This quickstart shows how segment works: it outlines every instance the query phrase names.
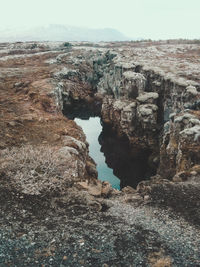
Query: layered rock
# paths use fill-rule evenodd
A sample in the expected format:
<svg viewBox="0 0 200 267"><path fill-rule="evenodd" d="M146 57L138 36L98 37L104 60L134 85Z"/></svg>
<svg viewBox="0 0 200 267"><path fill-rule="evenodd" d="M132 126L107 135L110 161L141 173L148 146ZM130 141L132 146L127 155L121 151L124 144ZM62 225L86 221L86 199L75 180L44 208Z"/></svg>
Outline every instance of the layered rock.
<svg viewBox="0 0 200 267"><path fill-rule="evenodd" d="M168 178L172 178L176 173L184 171L192 171L192 168L200 162L200 142L199 144L200 128L199 111L187 111L187 112L180 114L176 116L175 115L171 116L168 128L164 134L163 139L161 145L161 162L159 172L164 176ZM165 166L169 166L166 170Z"/></svg>
<svg viewBox="0 0 200 267"><path fill-rule="evenodd" d="M176 146L180 148L184 142L187 143L186 147L193 142L191 130L195 135L194 140L198 139L199 128L194 125L194 129L189 130L190 126L186 125L185 128L179 131L179 126L173 123L170 117L176 116L181 112L183 115L185 108L195 110L199 108L199 93L197 88L193 85L187 85L179 80L176 82L169 76L164 76L154 68L150 69L145 66L140 65L132 59L121 53L121 51L105 50L96 50L90 55L86 52L74 59L72 63L75 68L72 72L76 75L72 77L66 80L68 84L70 79L71 85L66 84L64 77L60 77L58 85L62 87L60 100L58 102L70 109L74 105L84 106L85 110L89 105L93 111L102 104L101 114L103 122L109 125L120 136L126 136L132 145L137 145L152 151L152 155L149 156L149 162L153 165L152 158L160 158L160 166L158 170L164 177L172 179L173 175L182 170L179 158L182 158L182 149L174 151L171 147L171 143L176 143ZM77 81L86 81L85 89L77 89ZM187 163L185 169L191 165L188 153L186 152L184 158ZM79 69L82 63L82 70L87 66L88 73L83 76L83 72ZM166 141L169 135L171 140L166 147ZM76 89L73 89L72 81L76 81ZM167 163L170 166L166 172L164 170ZM178 138L179 135L185 135L183 143L183 138ZM174 153L179 153L176 161ZM171 149L164 149L168 146ZM90 92L87 88L91 87ZM186 132L179 133L184 130Z"/></svg>
<svg viewBox="0 0 200 267"><path fill-rule="evenodd" d="M94 72L98 74L100 78L97 84L97 90L105 95L102 107L102 121L107 124L121 136L126 136L132 144L141 144L141 148L145 146L156 151L160 156L160 163L159 172L166 177L172 179L173 175L183 169L183 161L186 169L196 164L197 160L192 164L190 158L190 152L182 148L191 146L194 154L198 151L195 143L199 138L199 120L198 116L192 119L193 121L181 128L175 121L175 123L169 118L174 116L183 115L186 109L196 110L199 108L200 94L195 86L191 85L187 86L186 83L176 82L167 76L162 76L155 71L138 65L129 58L125 58L119 53L106 52L99 57L100 67L95 60L95 64ZM168 134L170 138L168 149L164 149ZM166 170L166 164L168 164L165 159L168 159L170 167ZM171 142L178 149L172 149ZM194 157L199 159L198 152ZM161 148L160 153L157 152L159 147ZM183 151L185 151L184 156L182 156ZM173 159L177 157L177 160Z"/></svg>

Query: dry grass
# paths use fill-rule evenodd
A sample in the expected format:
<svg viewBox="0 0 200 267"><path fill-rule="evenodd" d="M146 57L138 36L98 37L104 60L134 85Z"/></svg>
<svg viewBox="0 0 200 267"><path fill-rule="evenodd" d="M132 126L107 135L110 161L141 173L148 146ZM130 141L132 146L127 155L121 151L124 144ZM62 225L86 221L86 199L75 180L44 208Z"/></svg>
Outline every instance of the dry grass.
<svg viewBox="0 0 200 267"><path fill-rule="evenodd" d="M20 147L14 147L10 149L5 149L0 152L0 172L3 173L7 181L10 181L11 184L15 184L16 188L19 187L24 189L28 193L38 194L41 189L45 183L50 183L56 180L61 179L61 173L59 169L59 162L55 150L48 146L34 146L28 145Z"/></svg>
<svg viewBox="0 0 200 267"><path fill-rule="evenodd" d="M158 251L160 252L155 252L149 255L149 256L148 260L151 267L170 267L172 266L172 262L170 257L166 256L163 255L163 251Z"/></svg>
<svg viewBox="0 0 200 267"><path fill-rule="evenodd" d="M36 147L29 145L25 146L23 146L19 148L18 147L14 147L11 149L6 149L1 152L1 156L2 156L0 163L0 167L2 168L13 175L13 174L17 174L22 173L28 177L38 176L45 175L50 176L54 176L56 171L57 171L56 167L56 163L57 159L54 155L54 151L50 147L46 146Z"/></svg>
<svg viewBox="0 0 200 267"><path fill-rule="evenodd" d="M168 257L164 258L162 258L156 261L152 266L153 267L168 267L172 266L171 261L172 260Z"/></svg>

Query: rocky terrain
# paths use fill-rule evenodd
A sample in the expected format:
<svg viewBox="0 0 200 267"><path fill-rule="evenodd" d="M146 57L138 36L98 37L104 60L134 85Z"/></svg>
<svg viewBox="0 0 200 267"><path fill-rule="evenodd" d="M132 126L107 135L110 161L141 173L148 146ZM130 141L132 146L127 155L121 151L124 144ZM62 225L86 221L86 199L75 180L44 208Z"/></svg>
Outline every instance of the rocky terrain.
<svg viewBox="0 0 200 267"><path fill-rule="evenodd" d="M0 223L0 266L200 266L200 182L200 55L200 47L198 42L162 42L99 43L95 44L51 42L0 43L0 52L0 208L1 214ZM126 184L137 184L135 188L128 186L119 191L112 188L108 183L97 180L96 164L88 153L88 145L83 132L69 116L76 111L88 112L89 114L101 116L104 131L109 131L120 140L124 140L128 144L131 157L136 164L130 179Z"/></svg>

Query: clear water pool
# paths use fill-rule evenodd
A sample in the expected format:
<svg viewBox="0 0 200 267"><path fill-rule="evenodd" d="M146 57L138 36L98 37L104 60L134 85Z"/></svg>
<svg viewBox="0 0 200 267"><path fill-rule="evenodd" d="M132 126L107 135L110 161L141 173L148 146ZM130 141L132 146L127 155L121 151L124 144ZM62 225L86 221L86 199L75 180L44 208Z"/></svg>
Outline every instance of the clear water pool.
<svg viewBox="0 0 200 267"><path fill-rule="evenodd" d="M89 153L90 155L96 163L97 164L98 178L99 180L104 181L109 181L113 188L118 189L120 189L120 179L116 177L113 173L113 170L107 166L103 152L101 152L101 147L98 140L99 136L102 132L102 128L99 117L90 117L89 119L85 120L79 118L75 118L75 122L80 126L81 126L86 136L87 141L89 144Z"/></svg>

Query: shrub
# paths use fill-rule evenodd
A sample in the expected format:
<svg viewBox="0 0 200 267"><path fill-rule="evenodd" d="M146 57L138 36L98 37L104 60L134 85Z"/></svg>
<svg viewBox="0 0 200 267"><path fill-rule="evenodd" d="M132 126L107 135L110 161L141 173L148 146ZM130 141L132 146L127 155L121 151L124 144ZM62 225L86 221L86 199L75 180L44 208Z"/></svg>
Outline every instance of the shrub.
<svg viewBox="0 0 200 267"><path fill-rule="evenodd" d="M38 47L39 46L35 43L31 45L30 49L34 49Z"/></svg>
<svg viewBox="0 0 200 267"><path fill-rule="evenodd" d="M66 43L63 43L63 46L67 48L71 48L72 46L72 44L68 42L64 42Z"/></svg>
<svg viewBox="0 0 200 267"><path fill-rule="evenodd" d="M59 169L59 163L57 155L51 147L44 146L36 147L29 145L27 145L19 148L15 147L1 151L0 156L0 172L3 173L6 180L9 184L17 190L30 194L39 194L41 189L50 188L52 185L52 181L59 180L61 177L61 173Z"/></svg>

